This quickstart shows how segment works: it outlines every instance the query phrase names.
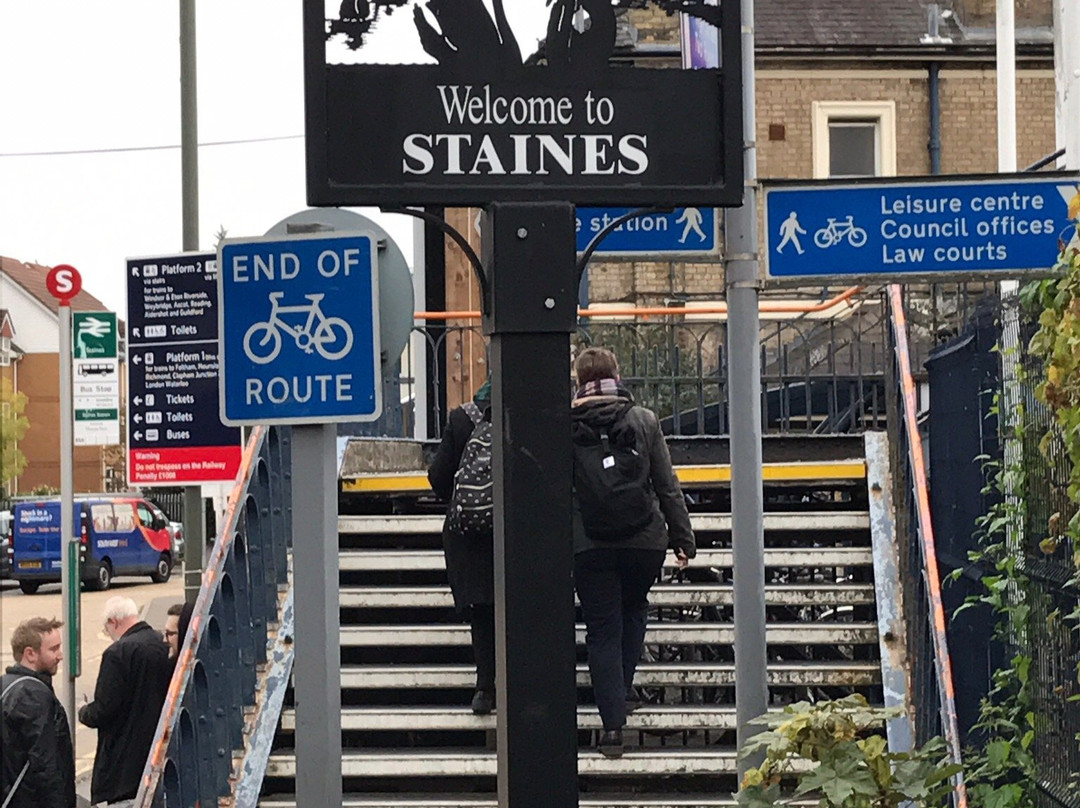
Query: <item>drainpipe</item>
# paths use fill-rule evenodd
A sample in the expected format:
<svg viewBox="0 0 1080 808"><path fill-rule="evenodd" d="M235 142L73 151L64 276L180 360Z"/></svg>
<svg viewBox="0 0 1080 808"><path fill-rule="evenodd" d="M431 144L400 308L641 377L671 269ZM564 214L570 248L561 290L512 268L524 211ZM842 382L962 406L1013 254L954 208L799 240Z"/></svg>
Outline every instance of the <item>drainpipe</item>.
<svg viewBox="0 0 1080 808"><path fill-rule="evenodd" d="M931 62L929 66L928 84L929 98L930 134L928 148L930 158L931 174L936 175L941 174L941 152L942 148L941 137L940 79L940 62Z"/></svg>

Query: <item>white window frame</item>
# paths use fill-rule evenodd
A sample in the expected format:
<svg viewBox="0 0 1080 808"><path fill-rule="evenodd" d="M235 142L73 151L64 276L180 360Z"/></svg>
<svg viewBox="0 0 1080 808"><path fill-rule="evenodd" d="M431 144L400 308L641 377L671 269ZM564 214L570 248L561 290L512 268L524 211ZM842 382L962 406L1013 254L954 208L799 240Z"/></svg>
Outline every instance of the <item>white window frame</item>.
<svg viewBox="0 0 1080 808"><path fill-rule="evenodd" d="M813 174L815 179L826 179L830 177L830 122L850 120L855 121L876 121L877 176L887 177L896 176L897 171L896 162L896 113L895 100L882 101L816 101L812 103Z"/></svg>

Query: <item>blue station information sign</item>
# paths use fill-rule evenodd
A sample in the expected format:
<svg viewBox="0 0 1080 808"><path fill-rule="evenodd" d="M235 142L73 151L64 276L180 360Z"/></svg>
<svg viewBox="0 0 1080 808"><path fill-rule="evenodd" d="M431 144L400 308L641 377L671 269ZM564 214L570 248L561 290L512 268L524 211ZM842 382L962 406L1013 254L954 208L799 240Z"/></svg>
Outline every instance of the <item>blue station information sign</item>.
<svg viewBox="0 0 1080 808"><path fill-rule="evenodd" d="M1067 207L1078 191L1077 177L1008 175L991 178L909 182L823 183L765 188L767 248L763 257L768 277L776 279L871 277L877 279L986 273L1015 273L1046 270L1053 266L1059 253L1058 237L1073 238Z"/></svg>
<svg viewBox="0 0 1080 808"><path fill-rule="evenodd" d="M342 421L375 421L381 415L380 350L377 240L372 233L334 234L225 240L218 252L222 422L234 425L328 423Z"/></svg>
<svg viewBox="0 0 1080 808"><path fill-rule="evenodd" d="M594 254L599 256L634 257L663 255L672 257L703 258L717 255L719 248L717 208L683 207L667 212L647 213L622 223L602 240ZM630 212L634 208L598 208L580 207L576 211L577 252L584 252L593 238L621 216Z"/></svg>

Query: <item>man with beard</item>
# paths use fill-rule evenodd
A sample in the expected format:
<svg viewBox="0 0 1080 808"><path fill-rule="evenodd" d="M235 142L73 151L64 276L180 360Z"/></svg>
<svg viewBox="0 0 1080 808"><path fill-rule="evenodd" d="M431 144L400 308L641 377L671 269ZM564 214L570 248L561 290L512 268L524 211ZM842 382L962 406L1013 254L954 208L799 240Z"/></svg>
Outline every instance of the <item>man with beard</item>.
<svg viewBox="0 0 1080 808"><path fill-rule="evenodd" d="M7 808L72 808L76 805L74 752L66 713L53 691L52 680L63 657L62 649L61 622L41 617L24 621L13 632L11 643L16 664L10 666L0 680L0 706L3 712L0 727L0 803Z"/></svg>

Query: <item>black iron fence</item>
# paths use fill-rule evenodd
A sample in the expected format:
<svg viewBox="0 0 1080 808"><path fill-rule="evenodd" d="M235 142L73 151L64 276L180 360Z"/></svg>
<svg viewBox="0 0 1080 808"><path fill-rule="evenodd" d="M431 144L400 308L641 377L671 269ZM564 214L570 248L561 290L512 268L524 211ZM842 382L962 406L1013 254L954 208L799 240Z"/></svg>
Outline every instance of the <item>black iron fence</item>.
<svg viewBox="0 0 1080 808"><path fill-rule="evenodd" d="M1019 372L1004 381L1019 405L1011 409L1022 419L1019 443L1015 450L1024 473L1017 476L1021 489L1014 492L1022 507L1023 525L1015 539L1021 572L1029 579L1025 592L1019 593L1030 610L1028 623L1016 632L1015 640L1023 653L1031 658L1030 680L1035 714L1035 750L1042 801L1049 808L1080 808L1080 626L1076 625L1080 607L1080 570L1075 562L1077 548L1065 530L1080 508L1069 490L1070 463L1060 430L1048 408L1036 397L1035 388L1042 371L1039 361L1025 350L1035 326L1026 322L1019 330L1019 360L1005 365Z"/></svg>
<svg viewBox="0 0 1080 808"><path fill-rule="evenodd" d="M762 429L767 433L831 434L855 432L885 426L885 378L889 357L888 319L879 287L819 292L817 297L792 298L792 292L763 296L760 345ZM696 310L693 301L680 301L667 309L650 309L648 314L590 312L581 318L573 348L600 344L618 355L624 381L639 402L658 413L668 435L726 435L730 429L728 410L730 394L726 353L727 325L722 305ZM380 422L362 428L363 434L405 438L415 434L417 411L429 420L428 435L439 438L449 408L471 396L480 381L472 357L486 355L479 321L464 319L418 325L400 364L385 380L387 413ZM983 295L996 291L994 284L919 284L906 287L904 305L908 316L912 362L917 376L931 349L961 331Z"/></svg>
<svg viewBox="0 0 1080 808"><path fill-rule="evenodd" d="M281 614L279 594L288 590L289 554L292 542L290 430L260 427L253 430L244 452L240 475L229 502L227 516L209 558L186 636L182 638L178 660L135 804L141 808L169 806L218 805L219 799L231 796L235 752L244 748L245 715L256 706L257 676L266 667L269 643Z"/></svg>

